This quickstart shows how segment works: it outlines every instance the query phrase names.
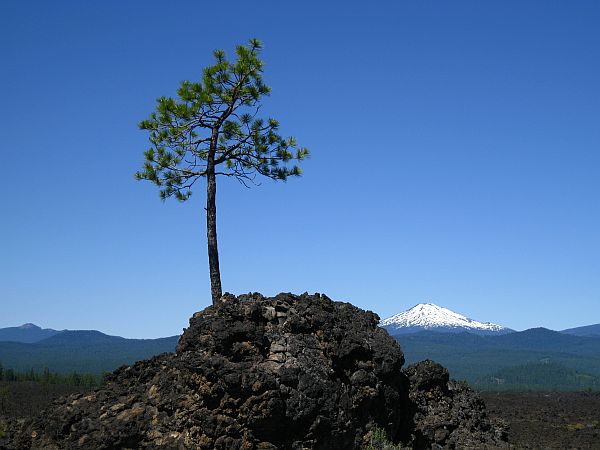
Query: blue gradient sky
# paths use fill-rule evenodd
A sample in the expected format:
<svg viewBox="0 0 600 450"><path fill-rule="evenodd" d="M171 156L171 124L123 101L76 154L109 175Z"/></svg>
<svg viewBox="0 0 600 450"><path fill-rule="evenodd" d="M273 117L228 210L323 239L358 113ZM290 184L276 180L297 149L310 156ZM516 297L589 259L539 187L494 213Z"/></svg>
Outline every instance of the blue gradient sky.
<svg viewBox="0 0 600 450"><path fill-rule="evenodd" d="M235 293L320 292L388 316L427 300L480 320L489 320L517 329L541 326L558 329L600 322L600 3L596 1L471 1L349 2L230 2L226 3L129 1L0 2L2 168L1 188L0 328L30 322L58 329L96 329L129 337L157 337L180 333L192 313L210 304L202 187L188 203L161 202L153 185L134 181L133 174L141 165L148 138L136 125L152 111L157 96L174 94L180 80L197 78L216 47L229 51L252 36L264 40L265 79L274 91L262 110L280 120L282 134L293 135L313 152L302 177L283 184L268 181L249 191L233 180L219 180L218 229L224 290Z"/></svg>

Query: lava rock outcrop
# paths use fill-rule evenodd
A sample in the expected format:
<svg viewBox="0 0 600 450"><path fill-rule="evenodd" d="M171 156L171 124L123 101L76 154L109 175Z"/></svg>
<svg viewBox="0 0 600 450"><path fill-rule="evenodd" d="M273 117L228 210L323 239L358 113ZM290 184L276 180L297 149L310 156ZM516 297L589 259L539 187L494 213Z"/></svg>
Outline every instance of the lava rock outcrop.
<svg viewBox="0 0 600 450"><path fill-rule="evenodd" d="M179 342L176 353L166 354L119 369L109 376L105 387L85 395L76 395L60 400L34 420L11 423L0 443L0 448L67 449L163 448L186 449L360 449L375 427L384 428L391 439L410 448L426 448L478 443L502 444L502 438L486 419L482 404L470 390L453 387L441 366L426 362L402 371L404 357L397 342L378 326L379 316L342 302L334 302L323 295L304 295L281 294L270 299L253 293L236 297L226 294L220 303L194 315Z"/></svg>
<svg viewBox="0 0 600 450"><path fill-rule="evenodd" d="M487 417L484 402L465 383L450 380L448 370L433 361L425 360L408 367L404 372L408 377L410 385L410 406L412 410L412 434L409 448L424 449L492 449L508 448L507 424L502 421L493 421Z"/></svg>

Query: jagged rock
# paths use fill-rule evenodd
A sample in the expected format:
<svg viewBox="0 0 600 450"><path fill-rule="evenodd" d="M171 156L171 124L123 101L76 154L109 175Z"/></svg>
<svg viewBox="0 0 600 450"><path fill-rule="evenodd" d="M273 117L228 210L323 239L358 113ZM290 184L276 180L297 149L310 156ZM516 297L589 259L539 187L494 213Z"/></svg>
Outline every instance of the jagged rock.
<svg viewBox="0 0 600 450"><path fill-rule="evenodd" d="M424 449L486 449L509 448L507 442L507 425L503 422L494 422L487 418L484 401L463 383L450 380L448 370L433 361L427 360L411 365L405 370L410 382L410 402L413 409L412 444L413 448Z"/></svg>
<svg viewBox="0 0 600 450"><path fill-rule="evenodd" d="M120 369L111 375L106 387L88 395L71 397L54 406L53 411L35 420L12 441L24 448L118 448L170 448L225 449L354 448L370 426L375 423L390 430L394 439L398 439L407 420L408 387L401 369L404 359L399 347L385 331L377 327L378 317L346 303L333 302L324 296L282 294L272 299L254 294L237 297L227 296L222 303L194 315L179 342L176 354L167 354Z"/></svg>
<svg viewBox="0 0 600 450"><path fill-rule="evenodd" d="M448 381L447 370L428 362L401 371L404 357L396 341L378 326L379 316L342 302L334 302L323 295L301 295L281 294L273 298L265 298L259 294L236 296L226 295L221 303L195 314L180 340L175 354L166 354L119 369L109 376L107 386L88 394L73 396L60 400L34 420L13 422L0 442L0 448L65 449L161 448L194 449L359 449L375 427L383 428L392 440L414 448L497 442L501 441L484 417L483 404L469 391Z"/></svg>

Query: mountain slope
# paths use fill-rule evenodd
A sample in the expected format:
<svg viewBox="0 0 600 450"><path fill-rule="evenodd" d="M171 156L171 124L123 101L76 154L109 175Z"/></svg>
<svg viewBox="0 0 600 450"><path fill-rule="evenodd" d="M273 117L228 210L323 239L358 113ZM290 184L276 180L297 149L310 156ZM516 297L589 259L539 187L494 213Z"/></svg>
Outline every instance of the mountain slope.
<svg viewBox="0 0 600 450"><path fill-rule="evenodd" d="M114 336L109 336L97 331L66 331L41 341L34 343L0 342L0 362L4 368L11 368L18 371L26 372L32 369L36 372L40 372L47 366L52 372L67 373L75 371L81 373L99 373L111 371L124 364L130 364L138 360L150 358L156 355L167 352L174 352L179 336L155 339L130 339Z"/></svg>
<svg viewBox="0 0 600 450"><path fill-rule="evenodd" d="M480 335L500 334L509 333L513 331L505 327L488 322L479 322L464 316L448 309L429 303L423 303L415 306L408 310L390 317L381 321L380 325L392 335L407 334L427 330L442 332L453 332L453 333L466 331Z"/></svg>
<svg viewBox="0 0 600 450"><path fill-rule="evenodd" d="M128 339L118 336L111 336L95 330L65 330L61 332L38 342L39 345L49 346L72 345L87 345L110 344L121 343L127 341L135 341L132 339Z"/></svg>
<svg viewBox="0 0 600 450"><path fill-rule="evenodd" d="M492 340L496 345L501 347L522 350L549 351L579 355L600 356L600 337L575 336L566 334L540 327L499 336Z"/></svg>
<svg viewBox="0 0 600 450"><path fill-rule="evenodd" d="M573 328L562 330L561 333L573 335L578 336L600 336L600 324L591 325Z"/></svg>
<svg viewBox="0 0 600 450"><path fill-rule="evenodd" d="M582 373L587 373L600 376L600 338L571 336L544 329L533 329L502 335L480 336L465 332L461 333L441 333L429 331L395 336L404 351L407 365L425 359L432 359L448 368L452 377L473 382L507 367L543 363L555 363Z"/></svg>
<svg viewBox="0 0 600 450"><path fill-rule="evenodd" d="M44 329L34 324L28 323L18 327L0 328L0 342L13 342L32 343L37 342L55 335L61 332L51 329Z"/></svg>

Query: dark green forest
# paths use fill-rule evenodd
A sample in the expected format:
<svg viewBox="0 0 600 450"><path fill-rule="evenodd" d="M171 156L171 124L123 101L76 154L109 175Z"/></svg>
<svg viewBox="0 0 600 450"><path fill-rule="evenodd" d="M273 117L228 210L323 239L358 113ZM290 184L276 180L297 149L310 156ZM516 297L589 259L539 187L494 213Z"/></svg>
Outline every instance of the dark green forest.
<svg viewBox="0 0 600 450"><path fill-rule="evenodd" d="M396 336L404 352L407 365L424 359L431 359L447 367L452 378L466 381L471 385L481 389L522 390L600 390L600 338L573 336L545 329L539 328L497 336L479 336L468 333L447 333L425 332Z"/></svg>
<svg viewBox="0 0 600 450"><path fill-rule="evenodd" d="M479 390L524 390L547 391L600 391L600 376L580 372L557 363L541 362L503 368L489 376L476 380L473 387Z"/></svg>
<svg viewBox="0 0 600 450"><path fill-rule="evenodd" d="M79 373L75 371L68 373L62 373L52 372L46 367L37 372L32 369L23 372L15 370L11 368L4 368L0 361L0 382L10 383L15 382L35 382L45 384L57 384L73 386L92 387L97 387L103 384L104 375L95 373Z"/></svg>
<svg viewBox="0 0 600 450"><path fill-rule="evenodd" d="M95 331L65 331L36 343L6 342L0 342L0 360L5 366L21 372L27 372L32 369L37 373L41 373L46 366L53 372L64 374L69 374L73 372L99 374L111 371L123 365L129 365L139 360L146 359L165 352L174 352L179 336L155 339L126 339L121 337L111 336Z"/></svg>

